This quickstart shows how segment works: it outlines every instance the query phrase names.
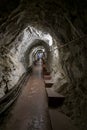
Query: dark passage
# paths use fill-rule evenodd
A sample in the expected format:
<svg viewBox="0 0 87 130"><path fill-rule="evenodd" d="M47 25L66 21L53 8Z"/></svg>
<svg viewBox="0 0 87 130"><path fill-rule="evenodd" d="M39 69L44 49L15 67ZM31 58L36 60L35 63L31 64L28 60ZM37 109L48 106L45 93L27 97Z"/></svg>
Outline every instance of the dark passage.
<svg viewBox="0 0 87 130"><path fill-rule="evenodd" d="M0 130L87 130L87 0L0 0Z"/></svg>

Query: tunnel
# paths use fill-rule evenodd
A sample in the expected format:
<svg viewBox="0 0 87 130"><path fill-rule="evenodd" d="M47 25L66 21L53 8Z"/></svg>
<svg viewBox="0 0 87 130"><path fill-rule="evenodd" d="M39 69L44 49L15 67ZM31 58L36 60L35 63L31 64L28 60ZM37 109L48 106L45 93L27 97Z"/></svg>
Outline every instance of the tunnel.
<svg viewBox="0 0 87 130"><path fill-rule="evenodd" d="M0 130L87 130L87 42L87 1L85 0L36 0L1 0L0 3Z"/></svg>

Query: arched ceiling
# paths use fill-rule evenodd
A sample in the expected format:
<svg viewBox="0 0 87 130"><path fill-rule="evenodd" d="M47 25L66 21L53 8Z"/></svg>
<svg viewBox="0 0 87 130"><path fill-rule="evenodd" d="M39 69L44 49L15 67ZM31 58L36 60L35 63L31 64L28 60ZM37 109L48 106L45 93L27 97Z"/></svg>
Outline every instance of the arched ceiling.
<svg viewBox="0 0 87 130"><path fill-rule="evenodd" d="M50 48L49 44L48 44L45 42L41 40L35 40L27 49L24 55L26 56L24 56L25 58L25 63L24 61L22 62L26 64L26 62L28 66L29 62L29 58L28 58L33 49L41 47L45 48L47 55L48 59L50 56L51 51L50 53Z"/></svg>
<svg viewBox="0 0 87 130"><path fill-rule="evenodd" d="M55 89L59 90L60 86L60 92L66 94L66 100L64 105L62 109L64 113L72 118L75 124L79 126L79 130L87 129L87 99L87 55L87 38L83 38L84 35L87 34L87 0L0 0L0 84L2 84L2 89L0 86L0 97L4 96L4 89L3 89L5 85L3 77L8 81L8 86L9 90L16 85L22 75L26 72L26 68L28 67L28 63L29 55L32 49L41 45L45 48L47 53L49 56L48 67L54 74L53 78L57 77L56 79L57 83L55 85ZM61 49L57 48L62 45ZM63 73L64 77L60 77ZM81 39L78 38L81 37ZM67 84L62 84L65 83ZM85 110L84 108L85 105Z"/></svg>
<svg viewBox="0 0 87 130"><path fill-rule="evenodd" d="M44 52L46 56L47 59L47 53L44 47L43 46L39 46L34 48L33 48L30 53L29 56L29 65L32 65L34 60L37 60L35 59L34 59L37 54L37 53L42 52Z"/></svg>

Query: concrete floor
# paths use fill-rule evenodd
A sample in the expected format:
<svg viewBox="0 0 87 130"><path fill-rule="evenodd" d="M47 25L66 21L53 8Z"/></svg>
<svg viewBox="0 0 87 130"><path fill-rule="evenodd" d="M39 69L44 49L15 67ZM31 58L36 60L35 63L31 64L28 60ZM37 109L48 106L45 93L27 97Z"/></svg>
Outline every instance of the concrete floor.
<svg viewBox="0 0 87 130"><path fill-rule="evenodd" d="M10 116L7 116L5 121L4 124L1 125L1 129L0 130L51 130L51 125L48 111L47 94L46 96L45 85L43 79L41 77L41 63L38 63L39 68L38 66L34 67L34 73L29 79L25 86L24 86L22 91L16 102L14 106L8 114Z"/></svg>
<svg viewBox="0 0 87 130"><path fill-rule="evenodd" d="M1 118L0 121L0 130L76 130L74 126L72 125L70 120L63 114L59 112L58 111L58 110L48 108L48 102L47 97L44 80L43 81L42 74L42 65L41 61L37 63L37 66L34 66L33 71L33 72L32 76L31 76L23 87L21 93L18 98L15 102Z"/></svg>

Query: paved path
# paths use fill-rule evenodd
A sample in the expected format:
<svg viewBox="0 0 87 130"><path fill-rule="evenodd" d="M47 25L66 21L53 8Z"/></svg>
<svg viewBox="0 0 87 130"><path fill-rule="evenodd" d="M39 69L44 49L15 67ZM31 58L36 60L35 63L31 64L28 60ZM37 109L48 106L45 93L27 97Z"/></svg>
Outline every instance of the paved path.
<svg viewBox="0 0 87 130"><path fill-rule="evenodd" d="M58 113L58 109L52 109L48 108L48 104L46 91L44 82L42 76L42 63L43 62L39 61L36 66L33 67L33 73L32 75L27 82L23 87L20 95L13 105L9 109L3 117L3 122L0 118L0 130L76 130L75 128L69 119L63 114L59 112Z"/></svg>
<svg viewBox="0 0 87 130"><path fill-rule="evenodd" d="M51 130L50 126L50 122L48 112L47 100L46 96L45 89L44 85L43 80L31 77L27 83L21 94L16 103L10 114L11 114L11 116L7 121L5 125L5 126L4 130Z"/></svg>
<svg viewBox="0 0 87 130"><path fill-rule="evenodd" d="M47 97L45 89L45 85L43 79L41 77L41 72L40 74L41 68L41 63L38 63L39 67L34 67L34 73L37 73L36 77L35 75L33 75L31 76L26 84L23 88L23 89L14 106L10 112L8 113L8 117L6 117L6 121L5 122L2 126L3 126L0 130L51 130L50 117L49 119L48 108ZM38 70L38 74L37 72Z"/></svg>

